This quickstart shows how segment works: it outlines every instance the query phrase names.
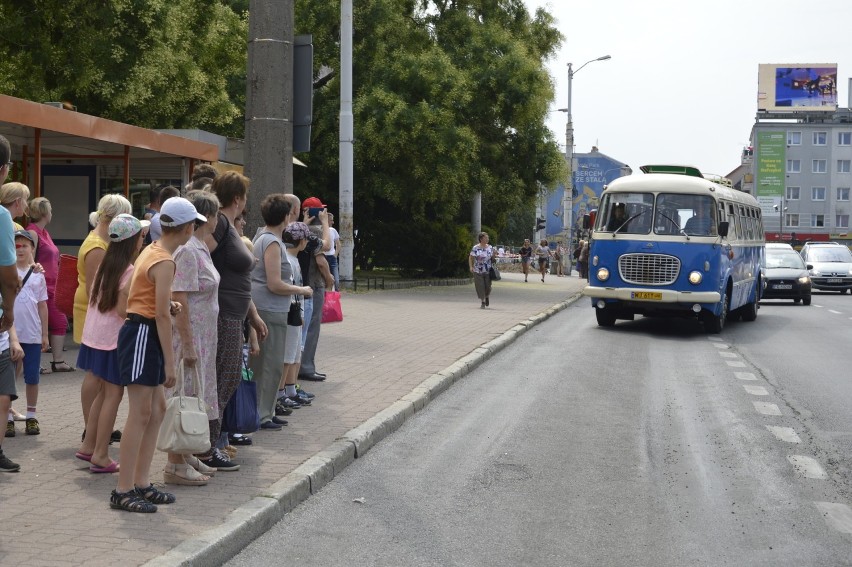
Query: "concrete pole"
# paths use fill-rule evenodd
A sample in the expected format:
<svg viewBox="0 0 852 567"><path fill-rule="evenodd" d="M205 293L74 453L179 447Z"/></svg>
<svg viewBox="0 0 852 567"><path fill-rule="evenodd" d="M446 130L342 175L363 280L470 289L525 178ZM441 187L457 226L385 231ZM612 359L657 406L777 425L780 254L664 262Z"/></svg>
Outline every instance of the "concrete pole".
<svg viewBox="0 0 852 567"><path fill-rule="evenodd" d="M563 202L563 227L566 232L568 245L570 247L572 246L573 228L574 223L573 212L573 193L574 189L573 178L574 162L573 164L574 142L572 111L572 87L573 75L572 62L567 64L568 72L567 102L566 113L567 118L566 127L566 158L568 170L568 175Z"/></svg>
<svg viewBox="0 0 852 567"><path fill-rule="evenodd" d="M341 26L340 115L339 158L339 229L340 237L339 271L341 280L352 280L354 276L354 213L353 208L354 180L354 120L352 110L352 45L353 13L352 0L341 0Z"/></svg>
<svg viewBox="0 0 852 567"><path fill-rule="evenodd" d="M264 225L260 215L260 203L267 194L279 192L293 193L292 159L293 155L293 37L294 0L250 0L245 130L245 173L251 180L248 202L246 235L252 237L257 227Z"/></svg>
<svg viewBox="0 0 852 567"><path fill-rule="evenodd" d="M472 200L472 229L474 240L475 242L477 236L481 230L481 201L482 193L477 191Z"/></svg>

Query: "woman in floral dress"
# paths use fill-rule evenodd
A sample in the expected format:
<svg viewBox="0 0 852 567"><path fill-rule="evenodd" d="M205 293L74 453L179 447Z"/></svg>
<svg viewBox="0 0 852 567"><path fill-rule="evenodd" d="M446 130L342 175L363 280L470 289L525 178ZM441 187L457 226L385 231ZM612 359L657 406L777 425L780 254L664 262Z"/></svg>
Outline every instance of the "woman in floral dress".
<svg viewBox="0 0 852 567"><path fill-rule="evenodd" d="M176 317L176 331L173 335L173 347L187 368L185 376L187 395L197 395L191 381L194 371L192 367L196 367L203 386L203 396L209 421L218 420L219 412L216 375L216 364L219 275L214 266L204 238L216 228L219 201L213 192L192 191L187 196L198 212L208 219L207 223L197 225L193 237L175 253L176 270L172 290L174 299L184 306ZM169 454L164 474L164 481L171 484L194 485L205 485L214 471L192 455Z"/></svg>

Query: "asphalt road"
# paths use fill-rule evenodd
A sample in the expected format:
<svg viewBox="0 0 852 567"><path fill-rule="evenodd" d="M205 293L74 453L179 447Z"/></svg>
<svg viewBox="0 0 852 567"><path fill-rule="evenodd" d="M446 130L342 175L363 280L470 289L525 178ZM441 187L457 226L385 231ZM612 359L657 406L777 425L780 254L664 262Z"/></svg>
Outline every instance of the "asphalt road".
<svg viewBox="0 0 852 567"><path fill-rule="evenodd" d="M762 306L756 323L731 322L721 335L707 336L695 321L640 319L598 329L588 300L582 300L527 334L460 382L240 554L229 565L537 565L852 565L852 383L849 379L852 296L815 295L812 307L772 302Z"/></svg>

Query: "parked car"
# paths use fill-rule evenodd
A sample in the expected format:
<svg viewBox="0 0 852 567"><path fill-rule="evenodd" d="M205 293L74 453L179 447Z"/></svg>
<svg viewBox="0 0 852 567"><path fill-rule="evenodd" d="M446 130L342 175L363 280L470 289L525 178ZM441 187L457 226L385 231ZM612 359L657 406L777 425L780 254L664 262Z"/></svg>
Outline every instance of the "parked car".
<svg viewBox="0 0 852 567"><path fill-rule="evenodd" d="M852 253L847 246L836 243L820 243L808 242L803 246L801 257L809 267L812 287L819 290L839 291L841 294L852 289Z"/></svg>
<svg viewBox="0 0 852 567"><path fill-rule="evenodd" d="M765 264L764 276L765 286L761 299L791 299L796 303L811 304L811 280L807 266L800 255L789 244L771 243L765 245Z"/></svg>

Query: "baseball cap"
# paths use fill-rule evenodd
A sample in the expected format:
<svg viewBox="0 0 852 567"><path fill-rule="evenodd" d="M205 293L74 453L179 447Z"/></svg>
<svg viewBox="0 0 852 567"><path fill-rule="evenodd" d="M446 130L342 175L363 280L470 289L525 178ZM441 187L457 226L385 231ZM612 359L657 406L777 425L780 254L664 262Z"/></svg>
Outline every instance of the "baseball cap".
<svg viewBox="0 0 852 567"><path fill-rule="evenodd" d="M21 237L28 239L34 246L35 242L35 241L31 233L27 230L22 229L20 230L16 230L14 233L15 238L20 237Z"/></svg>
<svg viewBox="0 0 852 567"><path fill-rule="evenodd" d="M109 229L109 237L111 242L120 242L132 237L139 233L144 228L150 225L150 221L142 221L129 214L123 213L118 215L110 222Z"/></svg>
<svg viewBox="0 0 852 567"><path fill-rule="evenodd" d="M322 208L326 206L321 201L321 200L316 197L309 197L303 202L302 207L305 208Z"/></svg>
<svg viewBox="0 0 852 567"><path fill-rule="evenodd" d="M166 200L161 206L159 219L162 226L170 227L179 226L197 220L203 222L207 222L207 218L197 212L197 211L190 201L181 197L173 197ZM163 215L168 217L172 220L167 222L163 219Z"/></svg>

